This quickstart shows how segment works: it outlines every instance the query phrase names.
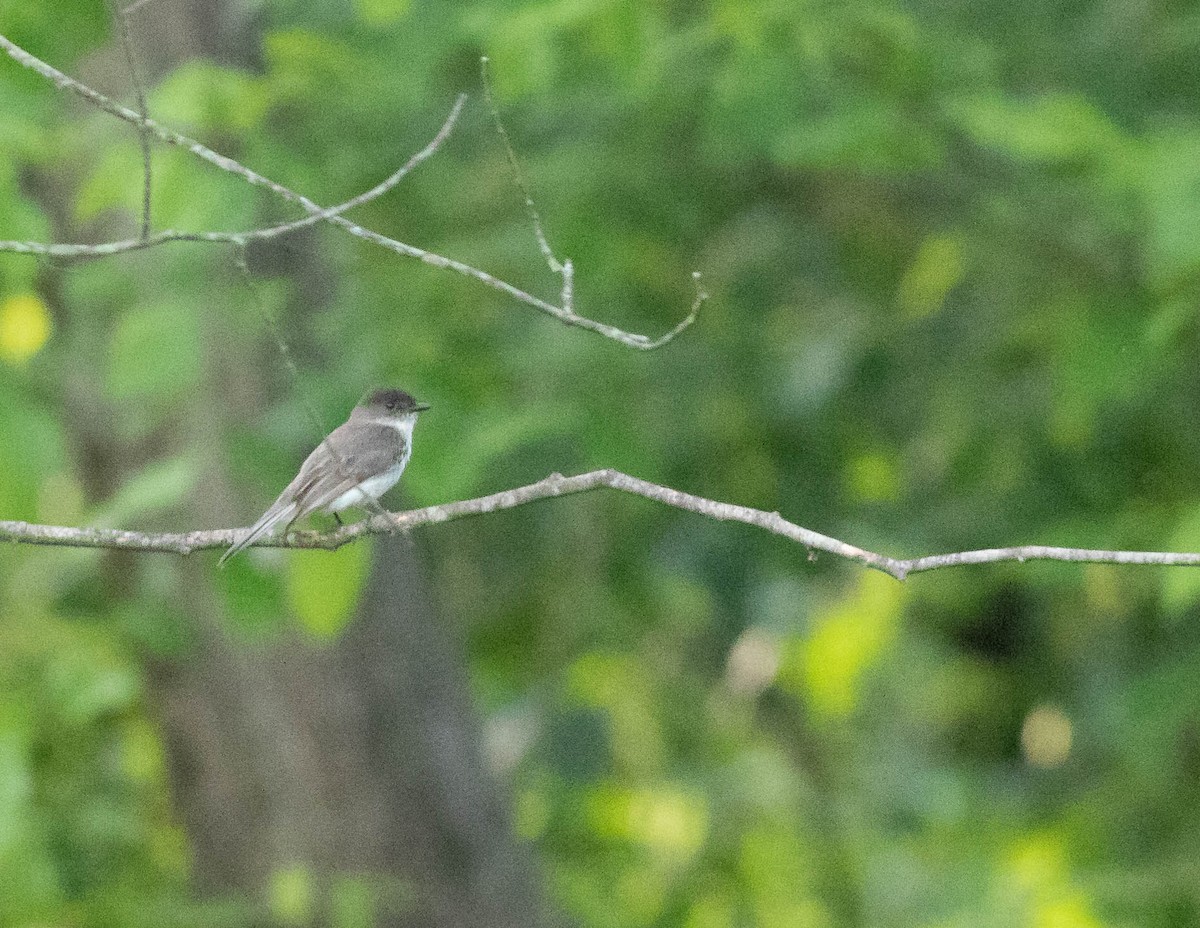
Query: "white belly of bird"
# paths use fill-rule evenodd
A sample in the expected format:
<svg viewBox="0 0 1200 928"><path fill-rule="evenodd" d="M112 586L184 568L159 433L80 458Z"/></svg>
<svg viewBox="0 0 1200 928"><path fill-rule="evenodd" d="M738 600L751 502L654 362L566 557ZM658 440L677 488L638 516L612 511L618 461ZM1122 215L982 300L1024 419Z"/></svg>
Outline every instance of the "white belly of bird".
<svg viewBox="0 0 1200 928"><path fill-rule="evenodd" d="M365 480L354 488L343 493L329 504L328 511L337 512L353 507L370 509L374 508L373 501L378 499L398 482L404 470L407 460L407 454L400 462L383 472Z"/></svg>
<svg viewBox="0 0 1200 928"><path fill-rule="evenodd" d="M416 413L408 415L403 421L388 424L399 431L404 437L403 453L399 462L381 473L366 479L353 489L347 491L332 501L326 508L328 512L338 512L351 507L371 509L375 508L374 502L396 484L402 475L411 454L413 429L416 421Z"/></svg>

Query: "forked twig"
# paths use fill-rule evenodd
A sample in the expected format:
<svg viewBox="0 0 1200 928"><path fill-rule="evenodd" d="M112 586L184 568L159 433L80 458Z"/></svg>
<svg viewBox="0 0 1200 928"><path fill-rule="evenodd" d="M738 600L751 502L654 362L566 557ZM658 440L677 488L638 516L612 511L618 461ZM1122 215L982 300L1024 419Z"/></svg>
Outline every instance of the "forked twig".
<svg viewBox="0 0 1200 928"><path fill-rule="evenodd" d="M574 266L570 258L559 260L549 242L541 218L522 170L509 134L502 120L492 89L489 71L490 59L484 55L480 60L481 82L486 102L498 135L502 142L514 181L522 195L523 201L538 247L550 270L561 278L560 305L565 313L574 314ZM651 351L669 342L695 322L701 307L709 296L700 285L700 271L695 271L692 276L695 283L695 296L689 312L675 327L657 339L638 346Z"/></svg>
<svg viewBox="0 0 1200 928"><path fill-rule="evenodd" d="M0 240L0 251L72 258L101 257L177 241L243 243L254 238L272 237L321 221L332 223L353 235L399 254L476 280L546 314L567 325L584 329L639 350L653 350L669 342L694 321L697 311L708 295L698 289L693 309L681 323L662 336L654 339L579 315L571 305L555 305L475 267L367 229L342 215L349 205L327 208L182 134L166 128L144 114L133 111L37 58L0 34L0 49L15 61L111 115L138 127L141 131L165 143L184 148L200 159L303 208L309 215L306 219L262 230L241 233L181 232L173 230L134 240L86 245L72 245ZM570 262L563 262L564 295L572 296ZM365 202L358 198L350 204Z"/></svg>

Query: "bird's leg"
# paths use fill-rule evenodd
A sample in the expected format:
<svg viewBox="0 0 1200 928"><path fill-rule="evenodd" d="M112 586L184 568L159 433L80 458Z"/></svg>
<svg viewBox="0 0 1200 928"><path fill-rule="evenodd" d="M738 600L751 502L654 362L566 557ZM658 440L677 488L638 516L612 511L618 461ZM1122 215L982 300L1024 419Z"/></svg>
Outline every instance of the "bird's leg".
<svg viewBox="0 0 1200 928"><path fill-rule="evenodd" d="M332 514L339 528L343 527L344 524L340 517L339 512L333 512Z"/></svg>

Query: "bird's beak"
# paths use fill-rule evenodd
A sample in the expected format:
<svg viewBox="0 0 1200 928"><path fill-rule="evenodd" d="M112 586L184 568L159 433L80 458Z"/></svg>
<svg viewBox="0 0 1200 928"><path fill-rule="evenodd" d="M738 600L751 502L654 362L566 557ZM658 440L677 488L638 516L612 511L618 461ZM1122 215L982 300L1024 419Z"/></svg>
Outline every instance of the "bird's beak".
<svg viewBox="0 0 1200 928"><path fill-rule="evenodd" d="M414 406L414 410L418 412L429 410L431 408L429 404L419 403Z"/></svg>

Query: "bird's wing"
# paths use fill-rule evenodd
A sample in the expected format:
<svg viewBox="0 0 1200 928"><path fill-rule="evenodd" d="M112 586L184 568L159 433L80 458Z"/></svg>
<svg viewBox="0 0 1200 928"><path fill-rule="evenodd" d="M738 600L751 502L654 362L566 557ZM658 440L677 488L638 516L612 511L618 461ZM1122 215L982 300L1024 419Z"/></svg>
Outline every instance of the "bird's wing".
<svg viewBox="0 0 1200 928"><path fill-rule="evenodd" d="M221 564L280 524L287 526L304 517L325 507L366 479L381 473L400 460L405 439L397 430L386 426L367 426L379 432L364 441L355 440L354 447L361 448L365 445L368 450L352 451L347 439L348 423L337 428L305 460L298 474L254 525L219 559ZM356 423L355 430L364 428Z"/></svg>
<svg viewBox="0 0 1200 928"><path fill-rule="evenodd" d="M305 461L295 479L281 495L280 499L295 499L298 505L295 520L324 508L363 481L385 471L399 461L405 439L397 430L386 426L367 426L375 433L367 437L362 435L363 425L356 424L354 428L358 434L351 450L346 439L347 425L339 426Z"/></svg>

